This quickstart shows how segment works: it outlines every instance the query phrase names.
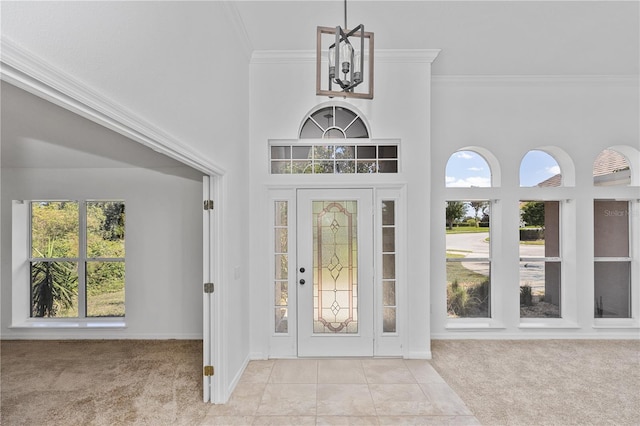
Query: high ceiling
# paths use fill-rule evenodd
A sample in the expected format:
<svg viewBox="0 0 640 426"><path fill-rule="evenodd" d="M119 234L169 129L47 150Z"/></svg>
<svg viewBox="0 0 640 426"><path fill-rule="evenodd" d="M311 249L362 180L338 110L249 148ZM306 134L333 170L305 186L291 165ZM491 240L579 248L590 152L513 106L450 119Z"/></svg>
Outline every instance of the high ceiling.
<svg viewBox="0 0 640 426"><path fill-rule="evenodd" d="M376 49L443 49L433 68L434 74L567 75L587 74L596 75L638 74L640 45L639 2L583 1L366 1L350 0L347 5L349 27L364 23L366 30L375 32ZM315 26L344 25L344 6L342 1L240 1L233 3L243 23L251 48L255 50L311 50L315 48Z"/></svg>
<svg viewBox="0 0 640 426"><path fill-rule="evenodd" d="M342 25L344 20L343 0L303 1L89 1L0 2L2 38L11 42L44 63L132 113L134 117L192 146L206 147L211 134L217 133L230 101L243 109L249 100L235 96L234 86L246 84L252 55L264 51L314 51L316 27ZM433 75L484 75L627 76L640 74L640 1L376 1L350 0L348 4L348 22L351 27L361 23L374 32L376 49L442 49L433 66ZM225 54L243 58L247 65L228 69ZM125 164L122 159L112 159L113 152L99 152L101 158ZM8 149L4 138L2 162L19 160L4 156ZM7 91L2 102L13 102L5 96L20 96ZM38 152L46 153L46 147L37 147ZM28 114L30 110L21 110L16 115ZM3 120L10 111L2 110ZM400 68L397 79L403 80ZM165 161L157 156L158 165Z"/></svg>

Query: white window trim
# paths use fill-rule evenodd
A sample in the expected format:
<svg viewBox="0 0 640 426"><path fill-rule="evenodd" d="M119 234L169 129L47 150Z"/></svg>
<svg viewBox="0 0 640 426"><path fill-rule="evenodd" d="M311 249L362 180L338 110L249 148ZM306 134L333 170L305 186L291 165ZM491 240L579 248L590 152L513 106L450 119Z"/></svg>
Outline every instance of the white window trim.
<svg viewBox="0 0 640 426"><path fill-rule="evenodd" d="M30 317L30 273L29 269L30 257L30 201L24 200L12 200L12 321L9 329L117 329L126 328L125 317L103 317L48 318ZM79 285L78 298L82 297ZM80 222L80 234L84 233ZM75 261L81 262L82 257L78 257ZM81 310L79 302L79 316ZM82 216L82 211L78 213Z"/></svg>

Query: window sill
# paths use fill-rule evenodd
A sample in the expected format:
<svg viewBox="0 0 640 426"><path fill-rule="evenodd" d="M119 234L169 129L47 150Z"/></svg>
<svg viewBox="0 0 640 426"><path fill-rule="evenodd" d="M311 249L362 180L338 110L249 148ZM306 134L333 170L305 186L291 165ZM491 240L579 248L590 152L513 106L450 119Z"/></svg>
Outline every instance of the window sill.
<svg viewBox="0 0 640 426"><path fill-rule="evenodd" d="M579 329L581 328L577 323L565 321L560 319L556 321L546 320L541 320L522 322L519 324L518 328L523 329Z"/></svg>
<svg viewBox="0 0 640 426"><path fill-rule="evenodd" d="M126 323L124 319L81 319L83 320L74 319L70 320L66 319L51 319L47 320L35 319L28 319L23 322L13 324L8 328L15 329L89 329L93 330L98 329L119 329L126 328Z"/></svg>
<svg viewBox="0 0 640 426"><path fill-rule="evenodd" d="M640 325L636 319L626 319L613 318L609 319L597 319L593 325L593 329L639 329Z"/></svg>
<svg viewBox="0 0 640 426"><path fill-rule="evenodd" d="M496 330L505 329L503 324L488 320L474 321L472 322L467 320L463 321L457 321L453 320L455 321L450 321L446 324L445 329L454 331L458 330L463 331L473 331L492 330Z"/></svg>

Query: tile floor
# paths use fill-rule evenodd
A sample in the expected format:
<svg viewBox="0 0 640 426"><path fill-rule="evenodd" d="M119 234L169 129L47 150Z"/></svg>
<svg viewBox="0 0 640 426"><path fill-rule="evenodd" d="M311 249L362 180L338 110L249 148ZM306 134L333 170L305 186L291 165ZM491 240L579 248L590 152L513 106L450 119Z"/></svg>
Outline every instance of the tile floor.
<svg viewBox="0 0 640 426"><path fill-rule="evenodd" d="M463 402L431 366L428 361L419 360L385 359L295 359L291 360L251 361L226 405L212 405L202 425L476 425L480 424Z"/></svg>

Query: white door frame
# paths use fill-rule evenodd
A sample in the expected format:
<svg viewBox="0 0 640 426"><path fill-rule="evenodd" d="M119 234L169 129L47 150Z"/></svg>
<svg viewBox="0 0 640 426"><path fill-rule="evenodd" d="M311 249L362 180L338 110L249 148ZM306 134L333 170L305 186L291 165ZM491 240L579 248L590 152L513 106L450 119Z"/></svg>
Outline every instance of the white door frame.
<svg viewBox="0 0 640 426"><path fill-rule="evenodd" d="M374 303L376 292L374 264L373 188L352 189L297 189L296 196L297 229L295 233L297 253L297 264L295 268L297 293L297 353L298 357L313 356L373 356L374 350L373 332L374 328ZM358 259L356 259L357 287L357 314L358 332L353 334L335 333L313 333L313 318L314 270L313 247L312 202L318 200L354 200L358 202L357 213L357 245ZM304 267L304 272L300 269Z"/></svg>
<svg viewBox="0 0 640 426"><path fill-rule="evenodd" d="M224 290L222 283L221 253L222 237L222 183L223 177L214 175L203 176L203 364L203 402L224 403L227 399L226 390L224 386L227 371L222 351L225 321L222 315L222 305ZM214 366L214 374L210 376L204 376L204 366ZM213 283L213 293L204 293L204 283ZM204 209L204 202L209 200L213 201L213 208Z"/></svg>

